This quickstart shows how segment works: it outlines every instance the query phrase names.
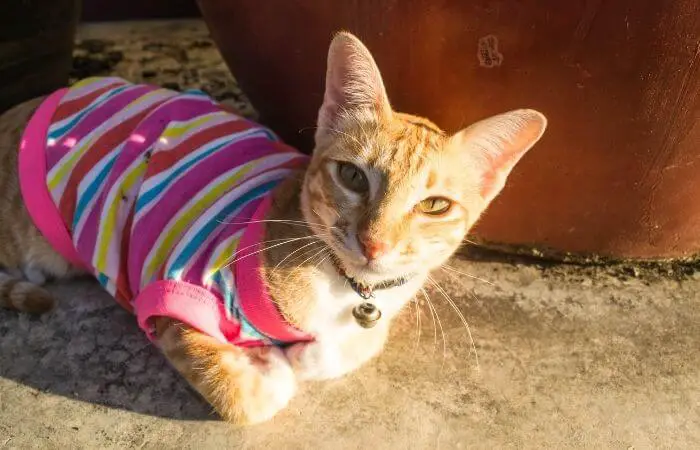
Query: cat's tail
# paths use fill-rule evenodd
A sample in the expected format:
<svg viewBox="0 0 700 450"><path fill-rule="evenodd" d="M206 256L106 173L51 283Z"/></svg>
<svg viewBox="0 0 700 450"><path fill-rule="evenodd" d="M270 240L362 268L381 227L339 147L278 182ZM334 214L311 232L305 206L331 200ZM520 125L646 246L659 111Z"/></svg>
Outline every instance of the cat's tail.
<svg viewBox="0 0 700 450"><path fill-rule="evenodd" d="M52 309L55 303L53 298L50 293L40 286L22 279L16 278L9 274L0 271L0 307L13 310L34 314L40 314L48 311Z"/></svg>

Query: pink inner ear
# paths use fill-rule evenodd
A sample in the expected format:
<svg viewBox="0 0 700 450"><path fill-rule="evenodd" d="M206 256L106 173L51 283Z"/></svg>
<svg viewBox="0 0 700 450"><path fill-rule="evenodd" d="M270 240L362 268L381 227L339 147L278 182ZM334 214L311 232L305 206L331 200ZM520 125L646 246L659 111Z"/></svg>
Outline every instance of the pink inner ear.
<svg viewBox="0 0 700 450"><path fill-rule="evenodd" d="M500 153L496 159L491 162L490 168L486 170L482 179L481 196L488 201L495 197L505 185L505 181L516 164L527 150L519 152L515 151Z"/></svg>
<svg viewBox="0 0 700 450"><path fill-rule="evenodd" d="M481 153L483 168L480 195L488 203L502 190L509 175L515 166L525 154L541 137L546 127L546 119L541 113L531 110L516 110L486 119L458 133L455 137L461 145L469 147L469 142L480 142L477 151Z"/></svg>
<svg viewBox="0 0 700 450"><path fill-rule="evenodd" d="M357 38L347 34L340 34L334 39L329 50L328 63L326 78L326 91L318 123L323 126L333 126L337 125L338 116L342 110L367 109L372 110L379 115L384 114L390 109L380 73L369 51Z"/></svg>

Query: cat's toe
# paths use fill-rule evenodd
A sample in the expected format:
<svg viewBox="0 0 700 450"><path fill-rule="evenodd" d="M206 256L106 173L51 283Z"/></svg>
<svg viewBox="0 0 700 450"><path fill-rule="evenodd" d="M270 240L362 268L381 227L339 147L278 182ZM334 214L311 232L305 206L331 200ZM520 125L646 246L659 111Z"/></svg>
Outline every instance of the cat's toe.
<svg viewBox="0 0 700 450"><path fill-rule="evenodd" d="M344 374L343 364L339 359L339 353L337 348L332 345L316 342L295 344L287 349L285 353L287 358L297 377L301 380L320 380L336 378Z"/></svg>
<svg viewBox="0 0 700 450"><path fill-rule="evenodd" d="M251 353L251 361L260 367L258 382L251 385L253 390L245 401L241 404L246 423L251 424L260 423L269 420L279 412L286 407L295 394L297 389L296 377L286 357L280 349L272 347L267 347Z"/></svg>

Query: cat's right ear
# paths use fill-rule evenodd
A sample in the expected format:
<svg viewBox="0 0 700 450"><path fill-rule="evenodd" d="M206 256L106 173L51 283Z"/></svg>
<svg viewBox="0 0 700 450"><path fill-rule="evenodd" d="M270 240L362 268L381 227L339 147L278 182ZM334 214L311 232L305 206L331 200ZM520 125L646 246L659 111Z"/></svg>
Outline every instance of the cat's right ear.
<svg viewBox="0 0 700 450"><path fill-rule="evenodd" d="M482 120L459 132L450 138L450 144L458 153L466 152L472 157L469 161L476 164L471 168L477 170L480 176L480 194L486 206L502 191L508 176L518 162L542 136L547 126L547 119L542 113L529 109L522 109L501 114Z"/></svg>
<svg viewBox="0 0 700 450"><path fill-rule="evenodd" d="M364 120L387 118L391 115L391 109L380 72L370 52L358 38L347 32L340 32L334 38L330 45L328 55L325 90L323 104L320 109L317 123L316 142L332 134L334 129L338 128L343 120L351 119Z"/></svg>

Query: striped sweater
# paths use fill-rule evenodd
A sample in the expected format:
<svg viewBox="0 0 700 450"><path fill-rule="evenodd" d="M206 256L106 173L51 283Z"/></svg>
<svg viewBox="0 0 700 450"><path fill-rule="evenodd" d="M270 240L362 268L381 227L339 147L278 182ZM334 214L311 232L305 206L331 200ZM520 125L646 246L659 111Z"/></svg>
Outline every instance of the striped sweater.
<svg viewBox="0 0 700 450"><path fill-rule="evenodd" d="M25 130L20 148L19 169L22 194L32 219L50 243L69 261L90 271L117 301L137 316L140 326L153 338L152 319L156 316L173 317L223 341L245 346L279 344L309 338L286 323L267 294L260 275L259 258L265 212L270 202L270 192L279 182L307 164L307 157L280 142L268 129L228 112L200 91L177 92L146 85L135 85L117 78L90 78L53 94L42 103Z"/></svg>

